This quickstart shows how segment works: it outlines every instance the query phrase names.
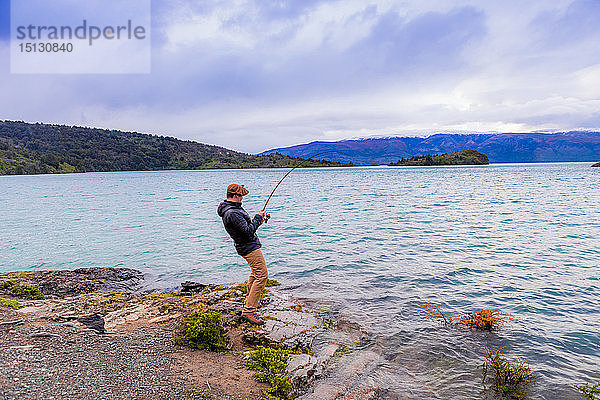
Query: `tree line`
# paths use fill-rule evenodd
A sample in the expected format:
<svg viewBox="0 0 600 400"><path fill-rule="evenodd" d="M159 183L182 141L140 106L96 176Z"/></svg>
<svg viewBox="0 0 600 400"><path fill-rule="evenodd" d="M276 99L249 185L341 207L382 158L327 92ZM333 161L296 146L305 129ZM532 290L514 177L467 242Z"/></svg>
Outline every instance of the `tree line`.
<svg viewBox="0 0 600 400"><path fill-rule="evenodd" d="M243 168L268 168L291 167L298 164L302 159L277 153L261 156L243 153L216 146L164 136L73 126L44 124L38 123L32 124L19 121L0 121L0 175L17 174L31 174L85 172L132 171L153 170L185 170ZM308 167L337 166L349 166L353 164L316 160L311 160L302 165Z"/></svg>

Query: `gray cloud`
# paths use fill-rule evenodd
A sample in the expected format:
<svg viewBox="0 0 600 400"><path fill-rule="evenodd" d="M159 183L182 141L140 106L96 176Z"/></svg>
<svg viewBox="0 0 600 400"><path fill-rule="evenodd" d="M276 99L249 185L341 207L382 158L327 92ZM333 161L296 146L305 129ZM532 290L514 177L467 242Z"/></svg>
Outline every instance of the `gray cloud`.
<svg viewBox="0 0 600 400"><path fill-rule="evenodd" d="M89 125L160 133L223 145L250 152L317 139L338 139L358 136L401 134L406 131L434 129L532 129L592 127L598 122L597 110L600 79L600 59L595 48L600 38L600 7L596 1L523 2L483 3L474 1L429 3L413 2L252 1L243 3L181 1L175 3L153 2L153 42L152 73L148 75L110 75L28 76L0 73L0 83L7 95L0 97L1 118ZM4 60L8 49L0 44L0 54Z"/></svg>

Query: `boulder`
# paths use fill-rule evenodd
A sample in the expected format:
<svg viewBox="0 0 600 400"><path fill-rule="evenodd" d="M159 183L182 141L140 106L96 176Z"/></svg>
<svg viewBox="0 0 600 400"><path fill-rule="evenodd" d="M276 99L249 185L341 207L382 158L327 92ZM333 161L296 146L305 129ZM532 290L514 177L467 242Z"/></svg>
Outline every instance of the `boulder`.
<svg viewBox="0 0 600 400"><path fill-rule="evenodd" d="M103 318L99 314L95 313L87 316L81 316L76 320L84 325L88 328L93 330L100 334L106 334L105 327L105 323Z"/></svg>
<svg viewBox="0 0 600 400"><path fill-rule="evenodd" d="M211 288L215 286L213 285L200 283L192 281L186 281L180 284L182 288L181 291L183 293L199 293L208 288Z"/></svg>

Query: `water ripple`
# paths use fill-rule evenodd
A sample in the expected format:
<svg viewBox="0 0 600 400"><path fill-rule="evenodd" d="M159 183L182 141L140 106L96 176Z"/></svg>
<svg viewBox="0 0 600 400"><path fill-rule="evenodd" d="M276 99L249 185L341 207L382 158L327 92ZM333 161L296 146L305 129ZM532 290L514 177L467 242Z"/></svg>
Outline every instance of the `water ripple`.
<svg viewBox="0 0 600 400"><path fill-rule="evenodd" d="M289 176L270 202L271 221L259 231L271 275L305 299L327 307L368 329L373 339L360 350L380 355L366 379L410 398L486 398L478 385L485 347L504 347L508 356L526 358L538 378L531 397L545 399L574 398L573 384L600 380L600 300L598 293L600 258L600 197L597 192L598 177L587 164L489 165L485 167L302 169ZM283 170L223 170L73 174L66 176L2 177L0 181L0 271L97 266L124 266L148 271L157 286L171 287L186 279L235 283L246 279L248 267L237 254L214 211L230 182L242 182L252 190L244 205L250 212L258 210L282 174ZM483 308L496 308L515 314L515 320L495 333L445 327L422 318L419 306L428 301L437 304L455 316Z"/></svg>

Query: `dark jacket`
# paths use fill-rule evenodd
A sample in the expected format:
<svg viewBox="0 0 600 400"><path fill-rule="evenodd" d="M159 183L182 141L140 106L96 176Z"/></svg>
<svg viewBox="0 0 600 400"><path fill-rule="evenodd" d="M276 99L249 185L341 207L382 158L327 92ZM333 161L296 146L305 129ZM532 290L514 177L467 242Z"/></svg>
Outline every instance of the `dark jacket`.
<svg viewBox="0 0 600 400"><path fill-rule="evenodd" d="M218 206L217 213L222 219L226 230L234 241L235 247L239 255L244 256L257 249L261 248L261 244L255 232L262 223L263 219L260 215L256 214L252 220L247 212L242 207L240 203L225 200Z"/></svg>

